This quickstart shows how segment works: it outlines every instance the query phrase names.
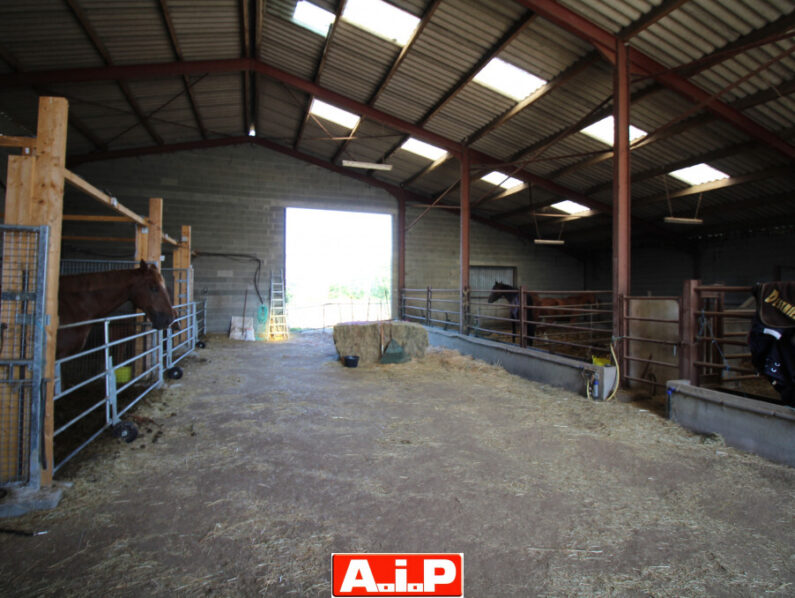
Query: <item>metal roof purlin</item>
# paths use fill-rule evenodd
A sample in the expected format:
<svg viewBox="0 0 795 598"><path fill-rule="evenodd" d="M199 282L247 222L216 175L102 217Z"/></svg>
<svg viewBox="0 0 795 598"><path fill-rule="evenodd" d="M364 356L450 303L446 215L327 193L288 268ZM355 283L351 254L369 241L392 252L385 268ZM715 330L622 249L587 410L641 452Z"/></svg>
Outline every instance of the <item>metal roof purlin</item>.
<svg viewBox="0 0 795 598"><path fill-rule="evenodd" d="M345 5L346 0L339 0L334 20L330 28L318 61L315 67L312 81L317 84L319 80L328 55L329 49L337 31ZM297 150L301 143L306 126L311 116L310 110L314 97L311 93L307 99L304 111L304 116L294 138L292 146L294 150ZM356 126L351 132L351 136L355 135Z"/></svg>
<svg viewBox="0 0 795 598"><path fill-rule="evenodd" d="M653 76L656 81L695 102L708 101L705 107L746 134L774 148L791 160L795 159L795 147L728 105L716 99L711 99L708 93L685 78L673 72L669 72L661 63L633 48L629 48L630 63L641 72ZM603 29L589 20L552 0L514 0L520 4L534 11L557 26L597 46L616 47L617 39L613 34Z"/></svg>
<svg viewBox="0 0 795 598"><path fill-rule="evenodd" d="M161 16L168 34L169 41L176 60L183 61L184 59L178 40L171 16L167 5L166 0L159 0L158 4ZM187 76L183 74L182 78L183 86L187 96L193 115L202 138L205 139L208 137L207 131L204 125L197 105Z"/></svg>
<svg viewBox="0 0 795 598"><path fill-rule="evenodd" d="M75 19L91 42L94 47L106 65L113 65L110 54L93 28L76 0L65 0ZM120 81L116 81L119 87L140 122L155 142L162 145L164 141L161 136L157 133L139 106L126 82Z"/></svg>
<svg viewBox="0 0 795 598"><path fill-rule="evenodd" d="M426 10L407 43L403 47L387 73L379 83L375 90L369 98L366 104L373 106L392 78L402 63L405 57L429 22L442 0L434 0ZM336 163L346 149L349 143L349 139L342 143L340 147L334 155L331 162ZM358 129L361 124L361 120L351 132L351 137L355 136ZM384 157L382 162L388 158Z"/></svg>
<svg viewBox="0 0 795 598"><path fill-rule="evenodd" d="M417 121L420 126L424 125L456 96L467 84L471 82L481 69L502 51L531 23L535 16L532 12L528 12L509 29L470 70L466 72L446 94ZM407 139L403 138L382 156L381 161L387 160ZM407 180L412 181L440 166L445 161L441 161L430 168L427 167ZM405 180L403 184L409 184Z"/></svg>
<svg viewBox="0 0 795 598"><path fill-rule="evenodd" d="M68 123L97 148L103 151L107 150L107 144L101 140L79 119L74 114L71 110L68 116ZM7 63L10 69L14 72L20 71L20 67L18 61L7 49L0 45L0 59ZM57 96L58 94L52 92L44 86L32 85L34 91L41 96Z"/></svg>

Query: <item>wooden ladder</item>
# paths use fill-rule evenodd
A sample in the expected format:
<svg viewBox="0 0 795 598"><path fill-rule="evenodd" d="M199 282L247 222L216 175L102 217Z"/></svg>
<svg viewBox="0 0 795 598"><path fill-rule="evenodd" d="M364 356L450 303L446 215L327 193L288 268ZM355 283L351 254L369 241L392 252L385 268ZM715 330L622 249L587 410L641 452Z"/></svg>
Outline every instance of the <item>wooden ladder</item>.
<svg viewBox="0 0 795 598"><path fill-rule="evenodd" d="M270 307L268 321L267 337L269 341L274 341L285 340L289 338L289 333L286 322L285 299L284 278L283 271L279 271L275 276L271 271L270 294Z"/></svg>

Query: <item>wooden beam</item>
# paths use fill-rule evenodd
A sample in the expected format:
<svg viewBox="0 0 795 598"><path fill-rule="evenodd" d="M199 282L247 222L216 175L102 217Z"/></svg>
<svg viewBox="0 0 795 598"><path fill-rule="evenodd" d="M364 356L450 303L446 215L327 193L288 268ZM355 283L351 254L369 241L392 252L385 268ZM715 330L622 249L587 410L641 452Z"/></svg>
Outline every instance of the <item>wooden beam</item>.
<svg viewBox="0 0 795 598"><path fill-rule="evenodd" d="M0 134L0 147L15 147L35 149L36 145L36 137L9 136Z"/></svg>
<svg viewBox="0 0 795 598"><path fill-rule="evenodd" d="M61 240L68 241L110 242L117 243L135 243L136 239L135 237L126 237L104 236L76 235L63 235Z"/></svg>
<svg viewBox="0 0 795 598"><path fill-rule="evenodd" d="M100 222L105 223L109 222L124 223L133 223L134 221L130 218L126 216L88 215L90 214L69 214L71 215L63 214L63 221L94 222Z"/></svg>
<svg viewBox="0 0 795 598"><path fill-rule="evenodd" d="M64 168L62 176L64 180L72 186L82 191L97 200L111 209L127 217L134 222L142 226L147 226L147 221L142 217L118 202L117 198L108 195L86 181L78 175Z"/></svg>

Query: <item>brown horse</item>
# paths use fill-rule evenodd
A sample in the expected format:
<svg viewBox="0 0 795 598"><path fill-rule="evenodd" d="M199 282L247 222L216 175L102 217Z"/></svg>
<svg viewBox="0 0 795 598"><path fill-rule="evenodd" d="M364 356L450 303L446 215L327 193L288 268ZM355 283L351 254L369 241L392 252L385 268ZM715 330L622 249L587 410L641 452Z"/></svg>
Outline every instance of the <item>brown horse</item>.
<svg viewBox="0 0 795 598"><path fill-rule="evenodd" d="M62 325L106 317L127 301L131 301L135 307L145 312L155 328L161 330L166 328L173 322L175 313L169 298L162 276L156 267L148 264L142 260L139 269L122 270L64 276L59 279L59 320ZM59 330L57 340L57 358L61 358L81 351L85 346L92 324Z"/></svg>

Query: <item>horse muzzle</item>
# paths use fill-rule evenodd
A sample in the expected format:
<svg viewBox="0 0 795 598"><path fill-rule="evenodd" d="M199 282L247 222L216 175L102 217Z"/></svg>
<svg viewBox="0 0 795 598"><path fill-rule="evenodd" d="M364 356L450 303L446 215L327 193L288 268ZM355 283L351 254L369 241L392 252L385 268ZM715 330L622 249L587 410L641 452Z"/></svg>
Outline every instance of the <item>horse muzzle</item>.
<svg viewBox="0 0 795 598"><path fill-rule="evenodd" d="M173 317L172 313L160 312L154 312L149 315L151 320L154 328L159 330L163 330L167 328L173 321Z"/></svg>

